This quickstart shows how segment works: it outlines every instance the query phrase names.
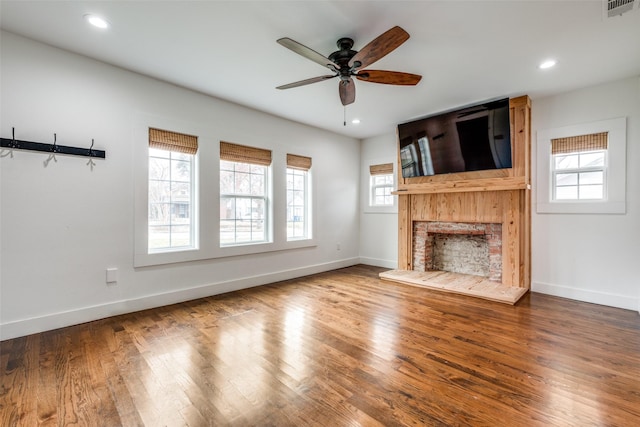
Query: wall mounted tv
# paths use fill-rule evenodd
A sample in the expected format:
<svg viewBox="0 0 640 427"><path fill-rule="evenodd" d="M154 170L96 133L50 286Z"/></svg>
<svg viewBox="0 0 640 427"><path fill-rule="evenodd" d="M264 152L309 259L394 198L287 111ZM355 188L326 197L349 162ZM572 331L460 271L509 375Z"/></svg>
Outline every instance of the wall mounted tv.
<svg viewBox="0 0 640 427"><path fill-rule="evenodd" d="M400 154L403 178L463 172L508 168L512 167L509 109L509 98L471 106L398 125L398 135L400 143Z"/></svg>

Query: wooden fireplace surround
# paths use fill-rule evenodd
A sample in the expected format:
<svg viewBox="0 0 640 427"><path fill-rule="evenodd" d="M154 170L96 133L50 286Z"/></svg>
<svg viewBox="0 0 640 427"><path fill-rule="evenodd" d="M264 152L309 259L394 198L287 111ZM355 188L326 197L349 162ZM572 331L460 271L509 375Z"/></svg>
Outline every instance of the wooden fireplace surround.
<svg viewBox="0 0 640 427"><path fill-rule="evenodd" d="M531 104L528 95L510 99L510 124L512 152L512 168L495 170L469 172L422 177L403 178L401 172L399 139L398 144L398 189L394 194L398 195L399 208L398 215L399 227L398 270L413 270L412 237L414 221L442 221L472 223L502 223L502 285L530 289L531 240L530 151L531 140L530 119Z"/></svg>

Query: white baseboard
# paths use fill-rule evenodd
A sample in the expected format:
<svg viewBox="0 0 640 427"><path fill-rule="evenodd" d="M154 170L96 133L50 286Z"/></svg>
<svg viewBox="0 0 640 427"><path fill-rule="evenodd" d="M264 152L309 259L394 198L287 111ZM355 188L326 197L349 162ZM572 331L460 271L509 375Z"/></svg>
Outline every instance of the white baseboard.
<svg viewBox="0 0 640 427"><path fill-rule="evenodd" d="M266 274L241 278L229 281L215 283L159 294L150 295L134 299L117 301L104 304L80 308L75 310L61 312L10 322L0 325L0 340L4 340L74 325L118 315L149 309L243 289L300 277L355 265L361 262L359 258L351 258L331 262L275 272Z"/></svg>
<svg viewBox="0 0 640 427"><path fill-rule="evenodd" d="M629 296L608 293L563 286L532 281L531 291L585 302L586 302L636 311L640 311L640 301L636 298Z"/></svg>
<svg viewBox="0 0 640 427"><path fill-rule="evenodd" d="M360 263L368 265L382 267L392 269L397 269L397 260L388 260L366 257L360 257Z"/></svg>

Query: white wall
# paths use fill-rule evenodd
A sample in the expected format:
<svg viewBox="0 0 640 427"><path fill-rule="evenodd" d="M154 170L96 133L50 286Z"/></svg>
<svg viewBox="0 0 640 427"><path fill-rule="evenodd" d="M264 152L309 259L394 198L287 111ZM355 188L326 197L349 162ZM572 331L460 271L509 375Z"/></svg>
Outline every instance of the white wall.
<svg viewBox="0 0 640 427"><path fill-rule="evenodd" d="M107 150L107 160L99 160L93 172L85 163L87 159L61 156L44 168L46 154L18 151L0 160L0 340L113 315L350 265L360 261L389 268L397 266L397 213L368 209L368 164L395 162L397 137L392 133L368 139L364 142L301 125L196 93L3 32L2 36L0 77L0 136L10 138L12 125L18 139L52 142L54 131L60 144L87 146L94 137L97 148ZM133 268L135 172L140 165L136 164L134 130L144 116L195 124L204 130L200 143L224 140L247 144L268 138L278 151L301 151L313 157L317 247L140 268ZM627 117L627 212L623 215L573 215L537 214L533 205L532 274L534 291L640 311L640 277L636 268L640 252L640 77L532 101L533 154L537 129L547 129L623 116ZM107 267L119 268L118 284L106 286L104 274Z"/></svg>
<svg viewBox="0 0 640 427"><path fill-rule="evenodd" d="M0 300L0 340L127 312L355 264L359 259L359 179L360 141L282 119L193 92L7 33L1 32L1 137L11 137L11 127L16 127L16 139L53 143L53 133L57 133L59 144L88 147L93 137L97 149L105 149L108 157L91 170L83 157L59 156L45 167L46 154L18 150L0 160ZM291 152L312 156L313 166L316 243L314 247L139 268L133 268L135 226L134 222L135 174L145 160L133 155L137 146L147 142L135 136L142 116L198 127L201 146L222 140L251 145L253 141L269 142L278 153ZM105 268L119 268L117 285L106 285ZM200 183L204 198L208 186L217 186L217 182Z"/></svg>
<svg viewBox="0 0 640 427"><path fill-rule="evenodd" d="M589 302L640 311L640 271L638 267L640 260L640 78L636 77L546 98L537 99L532 102L532 180L533 186L532 203L532 291ZM627 206L625 215L536 214L536 131L608 119L617 117L627 117ZM363 197L361 220L360 253L364 262L387 267L397 264L397 214L366 214L366 202ZM368 176L365 170L369 159L380 159L395 155L396 135L390 134L363 140L361 167L361 193L368 189Z"/></svg>
<svg viewBox="0 0 640 427"><path fill-rule="evenodd" d="M364 140L361 147L361 161L360 165L361 177L360 191L361 195L361 212L360 255L362 263L393 269L397 268L398 241L397 196L394 196L395 207L389 208L369 207L369 165L376 164L394 163L394 168L397 161L397 145L395 132Z"/></svg>
<svg viewBox="0 0 640 427"><path fill-rule="evenodd" d="M638 269L640 258L640 76L587 88L556 96L532 100L532 153L536 153L536 131L552 129L621 117L627 117L626 196L626 214L590 214L536 214L536 188L533 189L532 238L532 290L574 299L640 311L640 273ZM536 182L536 160L534 157L532 182Z"/></svg>

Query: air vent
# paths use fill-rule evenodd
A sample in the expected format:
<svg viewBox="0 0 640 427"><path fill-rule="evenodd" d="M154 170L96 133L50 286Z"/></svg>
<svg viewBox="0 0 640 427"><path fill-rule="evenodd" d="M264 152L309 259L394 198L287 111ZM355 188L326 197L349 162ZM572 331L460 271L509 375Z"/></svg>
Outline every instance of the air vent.
<svg viewBox="0 0 640 427"><path fill-rule="evenodd" d="M632 10L636 1L634 0L604 0L604 4L605 8L604 12L605 18L609 18L620 15L624 13Z"/></svg>

